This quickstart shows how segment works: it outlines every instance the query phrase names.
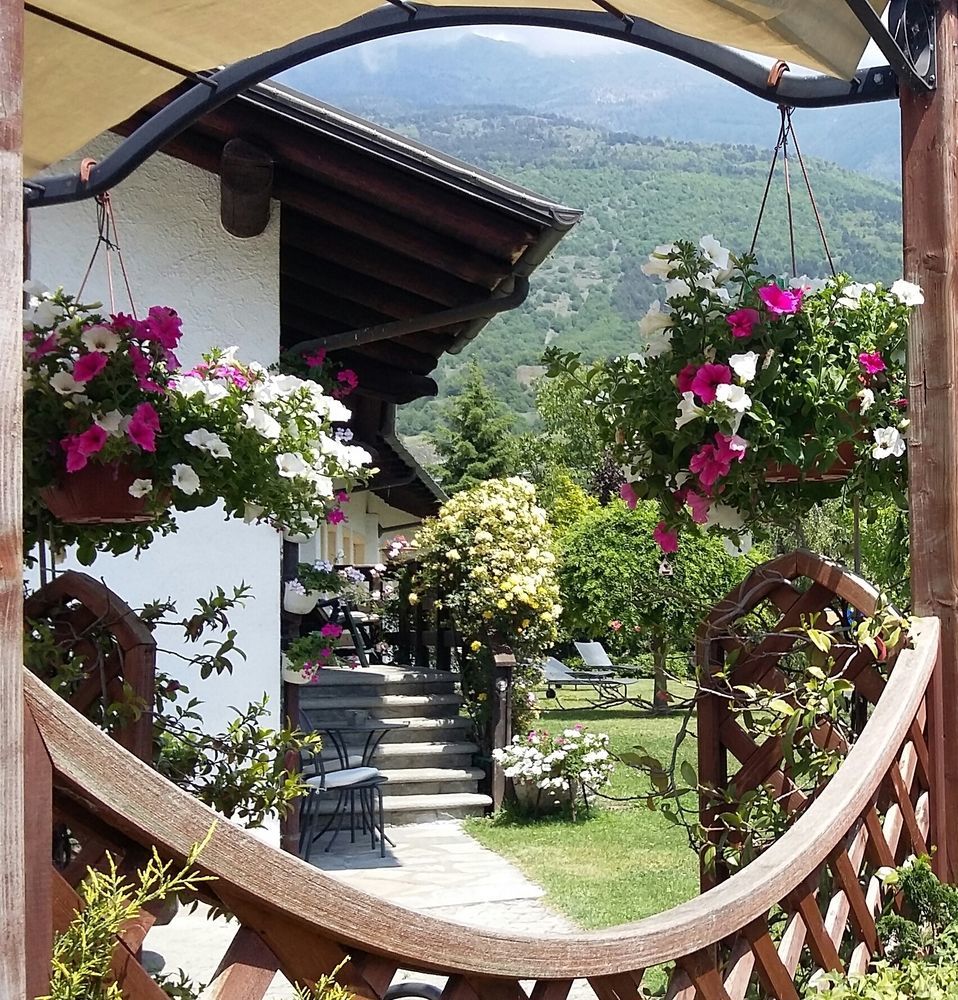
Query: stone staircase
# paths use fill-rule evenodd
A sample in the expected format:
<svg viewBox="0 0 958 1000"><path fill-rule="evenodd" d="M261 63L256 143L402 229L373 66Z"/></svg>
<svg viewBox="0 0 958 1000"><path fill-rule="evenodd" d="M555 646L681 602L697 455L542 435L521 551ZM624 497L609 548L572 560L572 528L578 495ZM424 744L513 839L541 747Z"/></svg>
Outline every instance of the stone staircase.
<svg viewBox="0 0 958 1000"><path fill-rule="evenodd" d="M387 824L398 825L482 814L491 803L490 797L477 791L484 772L472 762L479 748L472 740L471 721L461 713L462 699L457 689L458 674L391 665L373 665L355 670L333 668L322 671L318 683L300 688L300 703L317 729L350 723L354 712L365 712L370 719L404 722L406 727L387 733L371 760L388 778L383 795ZM336 800L331 794L320 803L320 812L332 810ZM335 750L330 745L323 750L324 759L336 763ZM349 747L350 752L361 753L361 744Z"/></svg>

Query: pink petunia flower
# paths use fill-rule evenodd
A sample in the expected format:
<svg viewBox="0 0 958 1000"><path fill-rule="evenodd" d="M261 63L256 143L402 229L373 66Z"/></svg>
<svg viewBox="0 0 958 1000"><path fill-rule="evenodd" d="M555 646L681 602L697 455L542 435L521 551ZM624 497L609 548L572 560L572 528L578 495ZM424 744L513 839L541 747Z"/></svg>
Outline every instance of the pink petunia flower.
<svg viewBox="0 0 958 1000"><path fill-rule="evenodd" d="M706 363L698 368L691 385L691 390L703 403L708 404L714 402L716 398L716 389L718 385L732 383L732 371L727 365Z"/></svg>
<svg viewBox="0 0 958 1000"><path fill-rule="evenodd" d="M346 516L342 510L338 508L334 508L327 513L326 518L327 523L334 525L344 522L346 520Z"/></svg>
<svg viewBox="0 0 958 1000"><path fill-rule="evenodd" d="M611 620L608 624L612 630L617 632L621 630L624 624L619 620Z"/></svg>
<svg viewBox="0 0 958 1000"><path fill-rule="evenodd" d="M804 288L784 289L775 284L771 284L758 289L757 294L770 314L778 316L795 314L800 310L804 293Z"/></svg>
<svg viewBox="0 0 958 1000"><path fill-rule="evenodd" d="M59 335L54 331L33 347L28 354L28 361L35 362L41 359L48 354L55 350L59 343Z"/></svg>
<svg viewBox="0 0 958 1000"><path fill-rule="evenodd" d="M66 438L61 441L61 445L66 452L66 467L68 472L76 472L86 466L88 458L102 450L109 436L106 430L98 424L92 424L86 431L81 434Z"/></svg>
<svg viewBox="0 0 958 1000"><path fill-rule="evenodd" d="M716 449L716 455L724 461L728 459L729 465L734 460L741 462L744 458L748 442L743 438L736 434L729 436L717 431L715 435Z"/></svg>
<svg viewBox="0 0 958 1000"><path fill-rule="evenodd" d="M886 370L886 365L880 353L881 352L863 352L859 354L858 361L864 371L869 375L874 375Z"/></svg>
<svg viewBox="0 0 958 1000"><path fill-rule="evenodd" d="M156 451L155 438L156 433L160 428L159 417L151 403L142 403L136 407L132 414L126 431L129 438L144 451L152 452Z"/></svg>
<svg viewBox="0 0 958 1000"><path fill-rule="evenodd" d="M690 508L692 519L696 524L703 524L707 523L710 506L710 498L691 489L687 489L684 498L684 503Z"/></svg>
<svg viewBox="0 0 958 1000"><path fill-rule="evenodd" d="M176 348L181 337L181 329L182 321L176 312L172 308L161 306L152 306L149 311L148 316L142 325L141 335L144 339L153 340L161 344L165 348L171 350Z"/></svg>
<svg viewBox="0 0 958 1000"><path fill-rule="evenodd" d="M323 365L325 361L327 352L325 348L320 348L313 353L303 355L303 359L308 367L319 367Z"/></svg>
<svg viewBox="0 0 958 1000"><path fill-rule="evenodd" d="M359 381L358 377L354 371L350 369L343 369L336 374L336 380L341 384L332 390L331 395L336 398L340 399L348 395L358 387Z"/></svg>
<svg viewBox="0 0 958 1000"><path fill-rule="evenodd" d="M692 387L693 381L699 368L693 363L689 363L676 375L676 387L680 393L692 391Z"/></svg>
<svg viewBox="0 0 958 1000"><path fill-rule="evenodd" d="M909 404L908 398L900 398L894 402L894 406L900 409L907 409Z"/></svg>
<svg viewBox="0 0 958 1000"><path fill-rule="evenodd" d="M74 379L80 383L85 383L91 380L105 368L109 359L109 355L99 352L92 352L81 357L75 362L73 372Z"/></svg>
<svg viewBox="0 0 958 1000"><path fill-rule="evenodd" d="M340 490L335 493L335 498L338 504L347 503L350 501L350 497L347 491L343 490Z"/></svg>
<svg viewBox="0 0 958 1000"><path fill-rule="evenodd" d="M320 634L324 637L335 639L338 639L343 633L343 628L336 623L326 622L320 629Z"/></svg>
<svg viewBox="0 0 958 1000"><path fill-rule="evenodd" d="M689 470L698 477L700 483L706 490L710 490L719 479L727 475L730 469L730 459L718 454L714 444L703 444L696 454L692 456L689 465Z"/></svg>
<svg viewBox="0 0 958 1000"><path fill-rule="evenodd" d="M619 491L620 498L628 505L630 509L635 509L638 501L638 497L632 484L626 482L621 485Z"/></svg>
<svg viewBox="0 0 958 1000"><path fill-rule="evenodd" d="M664 521L660 521L653 530L653 538L664 554L676 553L679 547L677 531L668 529Z"/></svg>
<svg viewBox="0 0 958 1000"><path fill-rule="evenodd" d="M732 337L743 339L751 336L755 327L760 321L760 315L757 310L750 308L742 308L729 314L726 319L731 329Z"/></svg>

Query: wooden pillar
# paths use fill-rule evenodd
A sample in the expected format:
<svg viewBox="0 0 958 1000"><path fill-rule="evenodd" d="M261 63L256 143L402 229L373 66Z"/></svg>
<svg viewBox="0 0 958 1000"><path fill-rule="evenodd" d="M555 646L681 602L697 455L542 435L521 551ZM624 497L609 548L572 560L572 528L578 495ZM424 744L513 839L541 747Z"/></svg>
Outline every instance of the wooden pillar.
<svg viewBox="0 0 958 1000"><path fill-rule="evenodd" d="M924 288L925 304L916 311L909 333L909 443L912 589L915 613L940 617L942 625L941 719L935 729L945 735L944 745L930 748L944 756L946 811L951 839L948 854L954 865L958 812L958 62L958 0L944 0L938 5L937 90L919 95L902 88L903 217L905 277Z"/></svg>
<svg viewBox="0 0 958 1000"><path fill-rule="evenodd" d="M22 673L21 408L23 192L22 185L22 96L23 0L0 0L0 720L0 892L0 998L26 996L24 775Z"/></svg>
<svg viewBox="0 0 958 1000"><path fill-rule="evenodd" d="M489 751L507 747L511 742L513 734L512 715L513 682L516 660L511 648L494 640L492 644L494 652L494 666L491 677L489 735ZM506 777L502 767L494 758L491 762L491 784L490 793L493 800L493 809L497 811L502 807L506 793Z"/></svg>

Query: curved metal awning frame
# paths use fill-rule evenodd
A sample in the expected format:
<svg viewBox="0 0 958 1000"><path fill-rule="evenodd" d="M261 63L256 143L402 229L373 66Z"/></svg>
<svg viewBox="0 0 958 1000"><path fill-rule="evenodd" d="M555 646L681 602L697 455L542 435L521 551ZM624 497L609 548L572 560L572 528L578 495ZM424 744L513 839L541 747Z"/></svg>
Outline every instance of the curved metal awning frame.
<svg viewBox="0 0 958 1000"><path fill-rule="evenodd" d="M930 19L929 37L934 38L933 17L928 0L894 0L889 15L895 35L887 30L865 0L846 0L890 61L890 65L863 69L850 82L831 77L770 74L766 67L737 51L668 30L651 22L625 15L605 0L594 0L603 9L595 11L513 8L415 6L405 0L390 0L390 5L364 14L346 23L239 62L203 76L189 75L192 85L134 131L120 147L93 168L86 183L76 174L63 174L25 183L25 201L29 208L84 200L114 187L163 146L198 119L254 85L316 57L360 43L408 33L445 27L513 25L564 29L615 39L666 54L716 75L766 101L803 108L833 107L897 99L899 76L914 88L929 89L934 83L934 53L924 50L924 70L915 69L919 61L898 46L910 12L920 5L922 15ZM915 51L915 38L908 47Z"/></svg>

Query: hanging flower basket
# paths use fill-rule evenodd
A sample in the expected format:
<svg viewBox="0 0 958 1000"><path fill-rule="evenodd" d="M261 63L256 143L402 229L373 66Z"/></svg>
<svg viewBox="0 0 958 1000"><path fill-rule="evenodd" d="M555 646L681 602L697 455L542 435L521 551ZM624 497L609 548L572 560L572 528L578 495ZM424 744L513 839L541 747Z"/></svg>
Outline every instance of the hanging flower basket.
<svg viewBox="0 0 958 1000"><path fill-rule="evenodd" d="M828 493L840 492L874 502L901 501L906 475L907 382L905 368L905 336L911 308L923 302L920 288L901 279L888 286L856 283L844 274L825 280L799 278L786 282L758 271L752 255L736 256L708 235L697 246L686 241L657 247L641 270L665 283L662 293L638 326L646 348L637 354L584 366L576 354L548 351L549 374L577 380L594 406L599 426L626 479L620 495L631 507L641 500L657 502L662 516L653 537L666 554L679 550L681 531L700 528L725 538L737 552L775 524L792 525Z"/></svg>
<svg viewBox="0 0 958 1000"><path fill-rule="evenodd" d="M854 445L850 442L844 442L838 446L838 458L825 468L815 465L804 471L796 465L769 462L765 471L765 482L771 484L783 484L805 482L827 483L842 482L848 479L854 469L856 460Z"/></svg>
<svg viewBox="0 0 958 1000"><path fill-rule="evenodd" d="M298 581L288 581L285 585L283 602L284 610L290 613L301 615L309 614L315 607L321 595L318 590L305 590Z"/></svg>
<svg viewBox="0 0 958 1000"><path fill-rule="evenodd" d="M24 319L24 461L25 543L29 549L40 540L36 524L51 520L34 516L42 505L58 520L57 543L78 546L78 558L89 564L98 549L120 553L148 544L155 534L175 530L172 511L189 511L221 502L228 517L263 522L301 537L311 537L326 519L340 518L348 494L333 483L353 484L371 460L367 452L351 443L342 425L351 418L338 389L325 390L321 381L323 358L317 355L300 362L304 377L237 360L234 348L212 350L193 368L184 371L176 354L181 336L181 319L173 309L154 305L142 318L121 314L106 316L61 291L51 292L31 283ZM82 525L115 525L84 532Z"/></svg>
<svg viewBox="0 0 958 1000"><path fill-rule="evenodd" d="M40 495L45 506L59 521L69 524L136 524L153 522L159 515L155 499L149 504L145 496L135 496L130 491L136 481L144 479L139 470L124 461L104 464L89 463L77 472L64 472L58 482L41 490Z"/></svg>

